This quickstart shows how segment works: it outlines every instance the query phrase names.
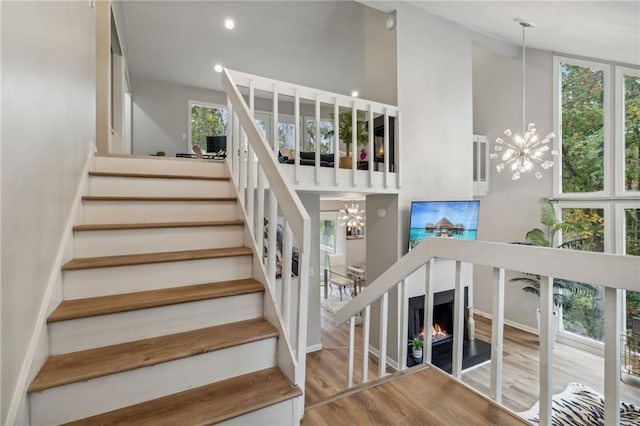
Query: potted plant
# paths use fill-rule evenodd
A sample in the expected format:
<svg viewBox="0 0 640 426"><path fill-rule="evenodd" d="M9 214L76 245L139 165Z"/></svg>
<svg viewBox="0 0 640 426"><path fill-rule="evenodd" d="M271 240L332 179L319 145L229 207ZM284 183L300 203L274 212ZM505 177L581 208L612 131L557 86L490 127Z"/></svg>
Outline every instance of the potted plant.
<svg viewBox="0 0 640 426"><path fill-rule="evenodd" d="M352 168L351 148L352 140L353 142L352 133L353 121L352 112L341 112L338 117L338 137L346 145L346 157L341 157L340 162L340 168ZM364 120L357 119L356 126L356 141L358 145L366 145L368 141L368 133L366 123ZM332 136L336 133L332 130L327 133L327 136Z"/></svg>
<svg viewBox="0 0 640 426"><path fill-rule="evenodd" d="M424 341L419 338L415 338L411 340L412 352L412 354L413 358L417 359L421 359L423 354Z"/></svg>
<svg viewBox="0 0 640 426"><path fill-rule="evenodd" d="M587 248L593 243L593 238L581 237L583 228L575 223L565 222L558 219L550 199L543 199L540 221L544 228L535 228L527 232L526 237L527 243L515 243L546 247L581 249ZM557 278L553 279L553 302L554 306L553 315L555 325L553 339L555 341L560 309L571 309L573 296L579 295L586 296L593 296L596 292L596 288L590 284ZM540 296L540 275L526 273L521 276L510 279L510 282L524 283L523 291ZM555 235L561 231L566 240L561 244L554 247ZM540 326L540 310L538 307L537 313L538 331Z"/></svg>

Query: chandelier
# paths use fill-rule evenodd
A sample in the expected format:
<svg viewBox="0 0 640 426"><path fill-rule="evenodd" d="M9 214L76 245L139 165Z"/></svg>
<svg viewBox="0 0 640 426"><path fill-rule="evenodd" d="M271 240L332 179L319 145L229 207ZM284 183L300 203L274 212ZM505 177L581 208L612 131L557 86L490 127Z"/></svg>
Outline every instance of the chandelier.
<svg viewBox="0 0 640 426"><path fill-rule="evenodd" d="M525 32L526 28L532 28L536 24L520 19L515 19L522 28L522 130L522 135L513 133L509 128L503 132L511 140L496 139L494 148L495 152L490 154L491 160L500 158L500 162L496 167L497 172L500 173L508 168L512 175L512 180L519 180L522 174L534 171L534 176L538 179L542 178L542 173L537 169L538 165L545 171L553 166L553 162L542 157L551 149L549 144L556 135L550 132L543 138L538 135L534 122L525 127L526 119L526 65ZM551 150L551 155L557 155L556 151Z"/></svg>
<svg viewBox="0 0 640 426"><path fill-rule="evenodd" d="M346 203L343 209L339 209L339 218L343 224L350 228L361 229L364 227L364 215L365 211L360 209L358 204L352 203L349 207Z"/></svg>

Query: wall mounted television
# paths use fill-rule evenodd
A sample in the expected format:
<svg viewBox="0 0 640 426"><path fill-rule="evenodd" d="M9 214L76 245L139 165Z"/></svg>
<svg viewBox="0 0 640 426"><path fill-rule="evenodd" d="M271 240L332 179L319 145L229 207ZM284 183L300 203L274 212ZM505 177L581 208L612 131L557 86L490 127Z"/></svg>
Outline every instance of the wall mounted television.
<svg viewBox="0 0 640 426"><path fill-rule="evenodd" d="M411 206L410 221L409 250L426 238L435 237L475 240L477 235L477 230L479 210L479 201L475 200L468 201L413 201Z"/></svg>

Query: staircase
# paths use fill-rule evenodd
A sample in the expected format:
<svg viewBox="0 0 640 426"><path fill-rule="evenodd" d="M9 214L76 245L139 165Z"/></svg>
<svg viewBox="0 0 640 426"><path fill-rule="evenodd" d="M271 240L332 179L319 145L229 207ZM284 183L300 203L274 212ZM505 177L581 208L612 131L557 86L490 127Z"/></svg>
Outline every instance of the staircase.
<svg viewBox="0 0 640 426"><path fill-rule="evenodd" d="M62 267L62 301L48 317L49 357L29 387L31 425L71 424L147 424L196 425L226 422L230 424L296 424L300 421L296 403L303 393L278 368L280 328L265 318L265 309L271 310L263 284L256 280L254 250L244 245L247 240L243 214L225 162L128 157L97 157L89 177L88 194L83 198L81 223L74 227L73 258Z"/></svg>

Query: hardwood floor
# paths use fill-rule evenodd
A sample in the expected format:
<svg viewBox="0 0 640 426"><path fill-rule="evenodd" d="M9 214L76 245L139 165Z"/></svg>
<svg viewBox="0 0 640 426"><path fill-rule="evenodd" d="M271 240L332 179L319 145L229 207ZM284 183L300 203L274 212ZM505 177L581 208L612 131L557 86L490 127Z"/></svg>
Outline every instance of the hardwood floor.
<svg viewBox="0 0 640 426"><path fill-rule="evenodd" d="M321 405L307 409L302 424L306 426L313 425L439 425L445 426L456 425L524 425L528 423L477 394L463 385L453 381L451 377L433 367L416 367L419 371L408 374L402 374L397 378L359 392L339 398Z"/></svg>
<svg viewBox="0 0 640 426"><path fill-rule="evenodd" d="M317 410L319 403L339 393L346 391L348 344L348 324L336 327L332 316L323 310L321 316L323 350L307 355L306 402L309 415L312 410ZM505 326L504 334L503 399L504 406L515 412L527 410L538 400L538 374L539 356L537 336L509 326ZM557 342L554 351L554 394L562 391L569 382L576 382L584 384L603 394L604 361L603 357ZM463 375L463 382L485 395L489 395L490 373L490 364L488 363L467 371ZM353 381L360 384L360 374L362 362L362 326L356 326L356 362ZM622 400L640 405L640 386L623 382L621 390ZM490 342L491 321L475 315L476 337ZM375 402L378 394L372 391L354 404L375 404L368 407L379 407L389 403L389 392L393 392L395 388L391 387L379 395L386 395L386 402ZM348 420L341 418L334 421L338 424L367 424L372 419L361 417ZM377 360L370 356L369 365L369 381L377 379ZM314 414L305 418L303 424L328 424ZM343 403L329 402L334 410L344 413ZM419 422L413 424L446 424L435 421L432 423ZM380 416L378 424L384 424L384 418ZM319 410L313 412L331 415ZM394 371L388 367L389 374ZM498 424L491 422L484 424Z"/></svg>
<svg viewBox="0 0 640 426"><path fill-rule="evenodd" d="M522 411L528 409L538 400L539 382L538 374L539 356L539 349L537 336L509 326L505 326L504 334L503 399L503 405L515 411ZM553 363L554 368L553 379L553 385L554 393L560 393L568 383L577 382L588 386L604 395L604 361L602 357L556 341ZM490 365L486 364L463 374L463 381L485 395L489 395L490 371ZM640 405L640 387L636 384L622 382L621 391L621 399L626 402ZM478 315L474 316L476 327L476 337L486 341L490 341L491 329L491 321Z"/></svg>

